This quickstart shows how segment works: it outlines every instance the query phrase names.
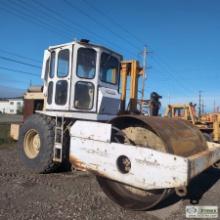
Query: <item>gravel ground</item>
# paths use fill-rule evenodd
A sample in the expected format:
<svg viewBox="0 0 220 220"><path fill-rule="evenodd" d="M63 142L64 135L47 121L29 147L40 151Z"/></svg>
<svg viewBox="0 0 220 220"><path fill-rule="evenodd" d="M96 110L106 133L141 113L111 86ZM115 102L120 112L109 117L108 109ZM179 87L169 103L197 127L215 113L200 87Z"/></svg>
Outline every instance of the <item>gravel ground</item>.
<svg viewBox="0 0 220 220"><path fill-rule="evenodd" d="M106 197L99 187L94 176L80 171L42 175L34 174L28 174L18 159L16 144L8 146L6 145L0 145L0 220L11 219L86 219L90 220L103 219L110 219L114 220L118 219L135 220L163 220L161 219L170 220L177 220L185 219L185 206L192 202L201 205L219 205L220 201L220 171L216 169L210 169L201 175L192 182L189 191L189 196L181 200L174 195L167 201L155 210L151 211L131 211L125 210L114 203Z"/></svg>
<svg viewBox="0 0 220 220"><path fill-rule="evenodd" d="M9 123L13 122L14 123L18 123L22 122L23 118L23 116L21 115L16 115L10 114L12 115L8 114L0 114L0 123Z"/></svg>

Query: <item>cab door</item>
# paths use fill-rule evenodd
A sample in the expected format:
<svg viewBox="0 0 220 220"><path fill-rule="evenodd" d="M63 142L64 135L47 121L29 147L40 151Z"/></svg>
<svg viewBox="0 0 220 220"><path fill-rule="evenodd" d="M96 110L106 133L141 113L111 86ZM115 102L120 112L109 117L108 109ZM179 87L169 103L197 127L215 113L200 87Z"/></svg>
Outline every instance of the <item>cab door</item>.
<svg viewBox="0 0 220 220"><path fill-rule="evenodd" d="M74 62L73 70L71 98L70 106L71 110L81 112L96 112L97 108L97 86L99 67L99 56L98 49L78 44L74 45L74 53L73 58L74 56L73 64Z"/></svg>
<svg viewBox="0 0 220 220"><path fill-rule="evenodd" d="M47 92L47 109L50 110L69 110L70 87L72 63L71 61L72 59L72 45L68 45L70 46L65 46L58 48L55 49L51 51L50 60L50 64L48 77Z"/></svg>

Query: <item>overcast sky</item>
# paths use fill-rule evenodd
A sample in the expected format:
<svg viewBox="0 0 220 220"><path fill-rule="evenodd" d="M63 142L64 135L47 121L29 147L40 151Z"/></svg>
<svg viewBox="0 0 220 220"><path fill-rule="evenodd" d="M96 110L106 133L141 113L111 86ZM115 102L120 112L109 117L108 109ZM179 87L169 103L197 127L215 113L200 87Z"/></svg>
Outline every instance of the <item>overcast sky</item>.
<svg viewBox="0 0 220 220"><path fill-rule="evenodd" d="M219 87L220 81L219 67L220 35L220 1L216 0L150 0L113 0L109 1L99 0L80 0L76 1L66 0L0 0L0 25L1 29L0 40L0 96L6 96L13 91L20 92L26 89L31 84L41 84L40 78L43 50L49 46L69 42L75 39L86 38L96 43L104 45L122 54L125 59L138 59L142 61L141 51L146 44L149 51L147 58L148 67L146 85L146 99L151 91L156 91L163 96L163 107L169 102L198 102L198 90L203 91L204 102L207 110L212 110L214 101L220 106L220 91Z"/></svg>

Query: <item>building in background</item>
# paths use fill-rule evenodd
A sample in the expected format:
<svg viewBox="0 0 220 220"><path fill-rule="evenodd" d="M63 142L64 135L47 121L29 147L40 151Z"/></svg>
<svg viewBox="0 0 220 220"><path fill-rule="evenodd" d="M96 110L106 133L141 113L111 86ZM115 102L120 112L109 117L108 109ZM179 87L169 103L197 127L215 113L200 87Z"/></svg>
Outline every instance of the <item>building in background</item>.
<svg viewBox="0 0 220 220"><path fill-rule="evenodd" d="M12 98L8 99L0 99L0 114L21 114L23 110L23 98Z"/></svg>

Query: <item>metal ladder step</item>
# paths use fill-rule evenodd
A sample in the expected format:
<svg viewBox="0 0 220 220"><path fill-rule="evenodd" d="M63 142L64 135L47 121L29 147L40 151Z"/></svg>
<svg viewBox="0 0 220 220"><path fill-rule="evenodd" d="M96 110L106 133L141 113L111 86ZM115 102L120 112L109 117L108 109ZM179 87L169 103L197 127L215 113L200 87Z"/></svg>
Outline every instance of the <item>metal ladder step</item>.
<svg viewBox="0 0 220 220"><path fill-rule="evenodd" d="M60 143L55 142L54 146L54 150L53 161L58 162L62 162L62 144Z"/></svg>
<svg viewBox="0 0 220 220"><path fill-rule="evenodd" d="M60 162L62 162L62 153L63 137L63 131L64 133L63 128L64 120L65 119L61 118L61 125L62 126L58 125L58 119L56 116L55 136L54 148L53 161Z"/></svg>

